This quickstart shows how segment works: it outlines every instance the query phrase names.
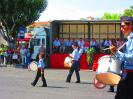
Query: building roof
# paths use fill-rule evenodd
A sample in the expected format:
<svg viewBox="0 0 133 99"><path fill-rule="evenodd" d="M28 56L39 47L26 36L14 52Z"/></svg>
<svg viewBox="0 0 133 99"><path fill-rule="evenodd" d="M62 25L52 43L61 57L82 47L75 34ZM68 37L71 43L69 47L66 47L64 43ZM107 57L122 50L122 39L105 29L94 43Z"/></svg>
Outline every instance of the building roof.
<svg viewBox="0 0 133 99"><path fill-rule="evenodd" d="M59 22L64 23L69 23L67 22L72 23L120 23L122 21L118 20L54 20L51 22L54 22L61 23Z"/></svg>
<svg viewBox="0 0 133 99"><path fill-rule="evenodd" d="M27 27L32 28L45 26L48 26L49 24L49 22L35 22Z"/></svg>

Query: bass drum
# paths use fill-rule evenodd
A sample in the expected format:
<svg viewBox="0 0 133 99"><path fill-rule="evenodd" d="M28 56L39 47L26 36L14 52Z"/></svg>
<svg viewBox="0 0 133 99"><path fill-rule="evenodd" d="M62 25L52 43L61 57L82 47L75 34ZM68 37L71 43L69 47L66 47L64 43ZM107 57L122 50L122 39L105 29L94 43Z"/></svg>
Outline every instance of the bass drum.
<svg viewBox="0 0 133 99"><path fill-rule="evenodd" d="M28 66L29 70L33 71L37 71L38 67L38 63L36 61L32 61Z"/></svg>
<svg viewBox="0 0 133 99"><path fill-rule="evenodd" d="M64 61L64 67L69 67L69 69L72 65L72 58L70 57L66 57Z"/></svg>
<svg viewBox="0 0 133 99"><path fill-rule="evenodd" d="M121 78L120 76L121 72L121 66L120 68L121 64L121 62L114 56L106 55L102 57L98 60L98 68L96 72L96 77L98 81L104 84L111 85L117 85L119 82Z"/></svg>

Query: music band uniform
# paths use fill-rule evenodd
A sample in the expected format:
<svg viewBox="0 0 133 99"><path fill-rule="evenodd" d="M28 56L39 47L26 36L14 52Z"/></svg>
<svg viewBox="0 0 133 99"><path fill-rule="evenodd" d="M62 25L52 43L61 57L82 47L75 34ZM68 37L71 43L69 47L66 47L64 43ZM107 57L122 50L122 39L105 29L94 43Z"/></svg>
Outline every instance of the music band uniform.
<svg viewBox="0 0 133 99"><path fill-rule="evenodd" d="M66 82L70 82L71 81L71 77L74 71L75 71L77 79L76 83L80 83L80 79L79 70L80 69L79 64L79 58L78 45L77 43L73 43L72 46L74 50L73 51L71 55L70 53L70 57L71 57L73 62L71 67L69 71L69 74L68 74Z"/></svg>
<svg viewBox="0 0 133 99"><path fill-rule="evenodd" d="M43 83L42 87L47 87L47 85L46 80L44 76L44 72L45 64L43 58L44 58L44 54L39 54L38 68L37 73L35 79L31 84L31 85L35 86L37 83L40 77L41 77Z"/></svg>
<svg viewBox="0 0 133 99"><path fill-rule="evenodd" d="M117 91L115 97L115 99L133 99L133 17L124 16L122 17L121 18L121 29L124 34L127 38L126 44L125 46L125 50L126 51L122 52L118 50L118 52L114 46L110 46L110 51L115 54L116 57L122 62L124 62L124 66L123 70L124 76L123 75L117 87Z"/></svg>

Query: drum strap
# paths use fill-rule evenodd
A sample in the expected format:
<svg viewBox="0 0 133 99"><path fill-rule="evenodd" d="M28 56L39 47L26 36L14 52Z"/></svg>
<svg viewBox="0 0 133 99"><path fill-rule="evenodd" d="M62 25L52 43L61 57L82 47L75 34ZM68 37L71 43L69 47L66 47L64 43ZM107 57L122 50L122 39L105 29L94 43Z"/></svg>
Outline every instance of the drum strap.
<svg viewBox="0 0 133 99"><path fill-rule="evenodd" d="M129 40L126 39L124 43L117 49L118 51L122 49L126 44L126 42ZM130 37L130 39L133 39L133 37Z"/></svg>
<svg viewBox="0 0 133 99"><path fill-rule="evenodd" d="M117 50L119 51L120 50L126 45L126 42L124 42Z"/></svg>

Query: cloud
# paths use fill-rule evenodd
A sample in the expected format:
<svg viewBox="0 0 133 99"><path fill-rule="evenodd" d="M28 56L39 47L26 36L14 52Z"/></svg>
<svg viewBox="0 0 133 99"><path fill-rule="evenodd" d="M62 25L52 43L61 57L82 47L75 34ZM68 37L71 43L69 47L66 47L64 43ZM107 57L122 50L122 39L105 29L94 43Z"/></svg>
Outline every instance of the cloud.
<svg viewBox="0 0 133 99"><path fill-rule="evenodd" d="M94 10L88 9L89 10L84 10L73 8L69 8L65 6L63 7L62 5L61 7L53 6L52 7L48 6L48 8L43 12L38 20L41 21L57 20L64 20L62 19L67 20L79 20L81 18L85 18L89 16L91 16L95 18L101 17L105 12L114 13L121 13L125 10L123 9L110 9L112 10L106 9L103 10L99 9L100 10L96 9L92 9Z"/></svg>
<svg viewBox="0 0 133 99"><path fill-rule="evenodd" d="M103 13L99 11L95 12L97 11L93 12L95 11L86 11L88 12L84 11L80 11L71 9L67 10L61 9L54 9L54 11L51 10L43 12L41 15L41 18L40 16L39 21L43 21L54 20L59 20L66 19L73 20L77 20L81 18L85 18L89 16L98 17L100 17L102 14Z"/></svg>

